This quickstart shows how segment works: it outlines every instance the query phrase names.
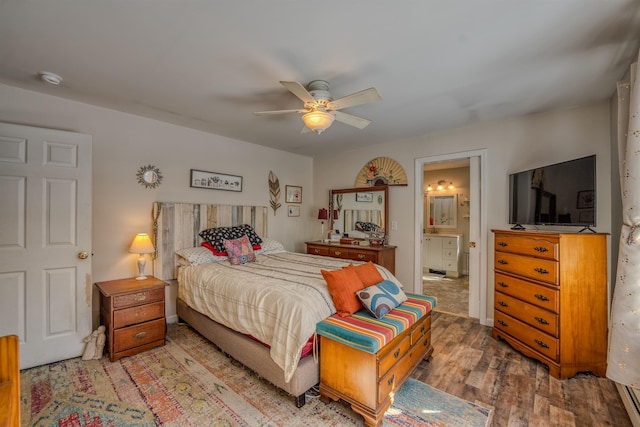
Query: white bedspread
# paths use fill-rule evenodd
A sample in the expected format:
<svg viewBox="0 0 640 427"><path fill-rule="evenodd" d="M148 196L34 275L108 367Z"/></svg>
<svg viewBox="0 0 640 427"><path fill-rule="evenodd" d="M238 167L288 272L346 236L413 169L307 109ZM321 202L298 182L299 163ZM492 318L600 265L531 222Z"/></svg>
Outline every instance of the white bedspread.
<svg viewBox="0 0 640 427"><path fill-rule="evenodd" d="M179 297L195 310L232 329L250 335L271 346L270 357L284 370L286 383L290 380L296 368L304 345L315 331L316 323L336 312L325 281L320 272L321 269L330 270L346 266L350 263L360 264L354 261L289 252L258 255L256 262L235 266L226 261L181 268L179 272ZM387 270L378 265L379 270L385 279L398 280Z"/></svg>

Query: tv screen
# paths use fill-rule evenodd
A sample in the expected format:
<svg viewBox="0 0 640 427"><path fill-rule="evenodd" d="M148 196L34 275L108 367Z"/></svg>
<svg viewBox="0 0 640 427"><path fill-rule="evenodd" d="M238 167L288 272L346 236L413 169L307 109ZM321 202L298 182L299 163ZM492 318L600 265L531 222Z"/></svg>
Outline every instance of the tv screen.
<svg viewBox="0 0 640 427"><path fill-rule="evenodd" d="M596 158L594 154L586 157L510 174L509 179L509 223L523 225L543 225L596 226Z"/></svg>

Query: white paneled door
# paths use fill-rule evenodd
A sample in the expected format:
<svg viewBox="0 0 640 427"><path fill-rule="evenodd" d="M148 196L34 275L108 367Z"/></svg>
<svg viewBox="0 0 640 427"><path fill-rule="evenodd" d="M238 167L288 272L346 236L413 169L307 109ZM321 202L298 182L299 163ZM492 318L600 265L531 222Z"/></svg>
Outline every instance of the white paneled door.
<svg viewBox="0 0 640 427"><path fill-rule="evenodd" d="M84 350L83 339L91 333L91 310L92 294L91 261L91 161L92 140L89 135L32 127L0 123L0 335L17 334L20 339L20 363L21 369L79 356Z"/></svg>

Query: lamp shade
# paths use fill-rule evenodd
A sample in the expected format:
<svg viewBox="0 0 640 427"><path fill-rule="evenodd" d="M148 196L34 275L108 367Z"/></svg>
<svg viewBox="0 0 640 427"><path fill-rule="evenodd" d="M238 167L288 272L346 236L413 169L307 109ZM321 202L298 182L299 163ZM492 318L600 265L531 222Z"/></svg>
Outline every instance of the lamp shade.
<svg viewBox="0 0 640 427"><path fill-rule="evenodd" d="M333 115L323 111L312 111L303 115L302 119L306 126L312 131L317 134L321 134L325 130L331 126L335 118Z"/></svg>
<svg viewBox="0 0 640 427"><path fill-rule="evenodd" d="M130 254L131 253L144 254L153 253L155 250L153 245L148 234L144 233L139 233L141 234L137 234L129 249Z"/></svg>
<svg viewBox="0 0 640 427"><path fill-rule="evenodd" d="M321 208L318 213L318 220L327 220L328 218L328 213L327 209L323 208Z"/></svg>

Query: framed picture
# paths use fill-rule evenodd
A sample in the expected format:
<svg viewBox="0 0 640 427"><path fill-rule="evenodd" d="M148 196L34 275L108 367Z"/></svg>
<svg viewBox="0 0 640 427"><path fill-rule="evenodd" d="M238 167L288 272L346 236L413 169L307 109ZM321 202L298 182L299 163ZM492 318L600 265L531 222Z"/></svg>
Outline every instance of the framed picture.
<svg viewBox="0 0 640 427"><path fill-rule="evenodd" d="M302 187L298 186L293 186L287 185L285 186L286 196L286 203L302 203Z"/></svg>
<svg viewBox="0 0 640 427"><path fill-rule="evenodd" d="M242 177L238 176L218 173L191 169L190 178L190 186L194 188L201 188L223 190L241 192L242 190Z"/></svg>
<svg viewBox="0 0 640 427"><path fill-rule="evenodd" d="M372 202L373 200L373 193L371 192L359 192L357 193L356 194L356 202Z"/></svg>
<svg viewBox="0 0 640 427"><path fill-rule="evenodd" d="M291 217L299 217L300 215L300 206L295 206L289 205L288 208L288 216Z"/></svg>
<svg viewBox="0 0 640 427"><path fill-rule="evenodd" d="M580 209L594 208L595 195L593 190L585 190L583 191L579 191L578 194L577 204L577 208Z"/></svg>

